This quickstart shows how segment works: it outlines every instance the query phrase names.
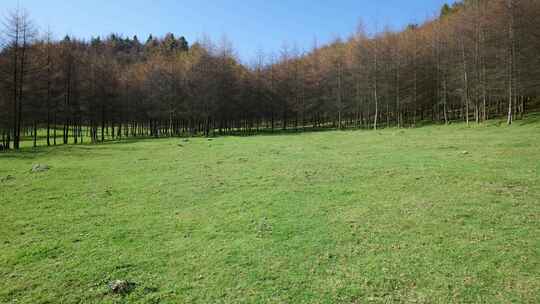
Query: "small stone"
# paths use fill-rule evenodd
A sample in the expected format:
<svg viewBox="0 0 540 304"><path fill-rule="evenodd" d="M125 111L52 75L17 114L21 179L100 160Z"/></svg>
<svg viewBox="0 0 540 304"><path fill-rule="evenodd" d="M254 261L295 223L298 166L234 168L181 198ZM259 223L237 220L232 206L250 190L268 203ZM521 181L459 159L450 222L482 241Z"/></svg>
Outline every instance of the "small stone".
<svg viewBox="0 0 540 304"><path fill-rule="evenodd" d="M117 294L125 294L130 292L134 286L134 284L129 282L125 280L116 280L111 282L110 282L108 286L112 293Z"/></svg>
<svg viewBox="0 0 540 304"><path fill-rule="evenodd" d="M46 171L50 169L48 165L44 164L36 164L35 166L34 164L31 171L34 173L42 172Z"/></svg>
<svg viewBox="0 0 540 304"><path fill-rule="evenodd" d="M468 155L470 153L467 151L462 151L463 156L464 155Z"/></svg>

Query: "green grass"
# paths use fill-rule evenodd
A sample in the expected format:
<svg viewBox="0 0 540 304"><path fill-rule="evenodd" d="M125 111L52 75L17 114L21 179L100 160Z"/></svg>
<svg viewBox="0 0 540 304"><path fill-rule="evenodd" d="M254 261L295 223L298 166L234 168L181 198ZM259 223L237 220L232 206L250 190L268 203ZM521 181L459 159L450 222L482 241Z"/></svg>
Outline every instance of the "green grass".
<svg viewBox="0 0 540 304"><path fill-rule="evenodd" d="M540 116L534 116L511 127L493 123L487 126L437 126L400 130L329 132L305 134L207 139L163 139L24 150L20 153L0 154L0 294L0 302L11 303L540 303ZM114 279L125 279L137 284L133 292L122 296L109 293L107 284ZM48 172L31 174L31 166L38 163L52 166Z"/></svg>

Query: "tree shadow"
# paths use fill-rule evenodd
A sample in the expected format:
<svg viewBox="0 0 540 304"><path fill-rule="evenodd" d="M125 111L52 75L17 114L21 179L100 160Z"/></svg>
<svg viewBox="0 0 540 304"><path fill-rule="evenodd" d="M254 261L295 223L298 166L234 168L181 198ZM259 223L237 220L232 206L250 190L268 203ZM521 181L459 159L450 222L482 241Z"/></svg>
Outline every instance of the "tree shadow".
<svg viewBox="0 0 540 304"><path fill-rule="evenodd" d="M516 121L516 124L520 125L518 126L523 126L535 124L539 124L540 126L540 112L538 112L534 113L526 114L523 120L520 120Z"/></svg>
<svg viewBox="0 0 540 304"><path fill-rule="evenodd" d="M32 159L46 155L51 153L52 151L50 149L46 149L42 147L38 147L40 148L25 148L21 149L18 151L10 150L2 152L0 152L0 160L5 159Z"/></svg>
<svg viewBox="0 0 540 304"><path fill-rule="evenodd" d="M24 147L17 151L11 150L0 152L0 161L3 159L22 159L27 160L46 156L55 155L83 156L88 157L94 155L103 157L105 149L122 145L128 145L160 140L180 139L185 138L209 138L200 133L192 136L160 137L139 137L125 138L96 143L87 142L76 144L64 144L52 146ZM341 129L331 126L326 127L313 127L281 129L266 129L254 130L250 132L242 131L234 131L221 134L215 133L210 137L219 138L225 137L292 136L296 136L313 133L320 133L342 131L346 132L353 131L373 131L372 127L350 127ZM540 125L540 112L533 112L525 115L523 119L514 121L514 124L519 126L534 125ZM414 126L405 126L400 129L408 129L412 128L417 129L432 126L444 126L443 122L421 121L417 121ZM502 116L489 121L486 126L495 126L499 127L506 123ZM381 125L377 130L379 131L397 129L396 125ZM451 121L449 125L457 125L465 123L461 121ZM97 152L93 154L87 152L91 151Z"/></svg>

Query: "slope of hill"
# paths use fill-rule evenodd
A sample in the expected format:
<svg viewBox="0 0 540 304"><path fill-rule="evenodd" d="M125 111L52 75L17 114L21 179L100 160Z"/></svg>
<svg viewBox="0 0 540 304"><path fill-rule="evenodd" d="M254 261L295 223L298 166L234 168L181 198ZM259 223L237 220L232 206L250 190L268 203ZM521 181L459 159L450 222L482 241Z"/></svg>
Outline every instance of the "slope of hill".
<svg viewBox="0 0 540 304"><path fill-rule="evenodd" d="M539 303L540 249L540 115L535 115L508 128L503 122L468 128L462 124L411 129L387 129L375 132L353 131L250 137L230 137L214 139L163 139L37 149L0 155L0 303L121 303L388 303L394 301L406 303ZM108 283L118 279L133 283L124 296L109 292ZM49 165L47 172L30 173L33 164Z"/></svg>

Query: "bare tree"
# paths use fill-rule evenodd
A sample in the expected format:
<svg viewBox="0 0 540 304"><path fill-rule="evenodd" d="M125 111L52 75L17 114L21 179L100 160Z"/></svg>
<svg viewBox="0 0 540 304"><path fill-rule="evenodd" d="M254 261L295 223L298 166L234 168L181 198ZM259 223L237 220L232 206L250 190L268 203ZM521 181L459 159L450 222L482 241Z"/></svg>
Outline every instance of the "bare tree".
<svg viewBox="0 0 540 304"><path fill-rule="evenodd" d="M28 56L29 47L32 43L36 33L34 26L30 19L29 14L23 9L18 8L9 13L3 22L4 28L4 32L6 43L6 48L11 57L10 64L10 68L12 80L11 87L12 92L11 96L12 102L12 118L13 122L12 129L14 148L20 149L21 131L23 121L22 112L23 114L25 86L27 76Z"/></svg>

